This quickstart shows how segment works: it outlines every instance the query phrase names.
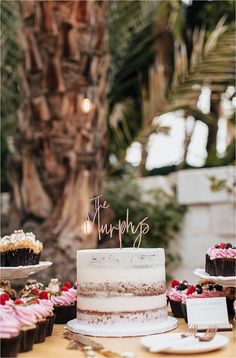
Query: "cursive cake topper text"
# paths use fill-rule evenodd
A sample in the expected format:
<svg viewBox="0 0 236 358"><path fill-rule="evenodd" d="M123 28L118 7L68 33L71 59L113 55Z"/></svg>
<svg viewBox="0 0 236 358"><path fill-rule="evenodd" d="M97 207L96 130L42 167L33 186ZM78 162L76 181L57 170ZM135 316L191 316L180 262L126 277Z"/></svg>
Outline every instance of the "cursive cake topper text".
<svg viewBox="0 0 236 358"><path fill-rule="evenodd" d="M149 218L147 216L143 219L136 225L130 220L129 215L129 208L126 209L126 219L122 221L119 219L117 226L110 224L101 224L101 210L109 208L109 203L108 205L106 201L100 202L101 195L91 199L94 203L95 212L92 221L88 216L86 220L86 228L88 223L90 227L94 225L96 220L98 231L98 237L101 241L101 235L104 234L108 235L111 239L113 236L113 231L117 231L118 233L120 248L122 248L122 234L130 232L135 235L137 234L134 241L133 246L139 248L142 240L142 235L146 234L149 230L149 224L145 221Z"/></svg>

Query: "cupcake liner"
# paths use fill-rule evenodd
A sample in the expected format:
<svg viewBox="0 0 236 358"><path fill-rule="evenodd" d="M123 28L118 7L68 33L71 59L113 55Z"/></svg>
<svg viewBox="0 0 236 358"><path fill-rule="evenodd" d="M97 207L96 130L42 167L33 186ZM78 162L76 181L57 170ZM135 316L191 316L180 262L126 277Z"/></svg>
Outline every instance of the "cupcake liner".
<svg viewBox="0 0 236 358"><path fill-rule="evenodd" d="M7 257L6 252L1 252L0 255L0 266L3 267L7 267L8 265L7 261Z"/></svg>
<svg viewBox="0 0 236 358"><path fill-rule="evenodd" d="M179 318L184 318L181 305L182 304L181 301L176 301L170 300L170 304L174 317Z"/></svg>
<svg viewBox="0 0 236 358"><path fill-rule="evenodd" d="M27 352L32 350L33 345L36 332L36 327L33 328L21 331L20 348L20 353L23 352Z"/></svg>
<svg viewBox="0 0 236 358"><path fill-rule="evenodd" d="M186 323L188 323L187 311L186 304L181 303L181 307L183 316Z"/></svg>
<svg viewBox="0 0 236 358"><path fill-rule="evenodd" d="M235 262L236 264L235 258L219 258L211 260L209 256L210 255L206 255L206 260L205 269L208 274L212 276L225 276L223 277L232 276L236 276L236 267Z"/></svg>
<svg viewBox="0 0 236 358"><path fill-rule="evenodd" d="M18 352L19 354L20 344L21 334L18 335L18 336L7 339L0 339L1 353L1 358L10 358L17 357Z"/></svg>
<svg viewBox="0 0 236 358"><path fill-rule="evenodd" d="M46 331L47 323L46 319L38 322L37 321L36 327L36 331L34 341L35 344L39 343L43 343L45 341L46 335Z"/></svg>
<svg viewBox="0 0 236 358"><path fill-rule="evenodd" d="M35 254L32 250L28 249L16 249L18 250L13 250L6 252L7 262L8 266L14 266L12 267L21 266L25 266L34 265L39 263L39 260L40 254Z"/></svg>
<svg viewBox="0 0 236 358"><path fill-rule="evenodd" d="M230 298L226 298L227 309L229 318L233 318L235 316L234 305L234 300L236 299L232 298L234 299Z"/></svg>
<svg viewBox="0 0 236 358"><path fill-rule="evenodd" d="M55 319L55 315L53 313L53 315L46 318L47 323L46 328L46 336L50 336L52 335L53 327Z"/></svg>
<svg viewBox="0 0 236 358"><path fill-rule="evenodd" d="M76 304L68 306L54 306L55 319L55 323L58 324L64 324L73 319L76 318Z"/></svg>

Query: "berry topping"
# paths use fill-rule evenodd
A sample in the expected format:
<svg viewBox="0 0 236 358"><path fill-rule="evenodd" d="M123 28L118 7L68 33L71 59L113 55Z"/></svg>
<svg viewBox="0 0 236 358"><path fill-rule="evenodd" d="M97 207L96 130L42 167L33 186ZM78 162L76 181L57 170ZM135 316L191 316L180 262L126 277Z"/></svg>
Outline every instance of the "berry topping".
<svg viewBox="0 0 236 358"><path fill-rule="evenodd" d="M66 287L62 287L61 286L60 291L67 291L70 290Z"/></svg>
<svg viewBox="0 0 236 358"><path fill-rule="evenodd" d="M220 243L219 247L222 249L225 249L226 244L224 243Z"/></svg>
<svg viewBox="0 0 236 358"><path fill-rule="evenodd" d="M225 250L226 249L232 248L232 244L231 243L227 243L225 246Z"/></svg>
<svg viewBox="0 0 236 358"><path fill-rule="evenodd" d="M187 294L188 295L189 295L195 292L196 289L195 288L193 285L191 285L188 287Z"/></svg>
<svg viewBox="0 0 236 358"><path fill-rule="evenodd" d="M17 299L13 302L17 305L20 304L24 304L24 301L20 299Z"/></svg>
<svg viewBox="0 0 236 358"><path fill-rule="evenodd" d="M43 299L47 300L48 298L48 293L45 291L41 291L39 295L40 300L41 299Z"/></svg>
<svg viewBox="0 0 236 358"><path fill-rule="evenodd" d="M187 280L183 280L182 282L183 284L188 285L188 281Z"/></svg>
<svg viewBox="0 0 236 358"><path fill-rule="evenodd" d="M31 290L32 295L33 294L39 296L39 292L38 289L34 288Z"/></svg>
<svg viewBox="0 0 236 358"><path fill-rule="evenodd" d="M0 303L1 305L5 305L5 302L9 300L10 297L9 296L7 293L2 293L0 296Z"/></svg>
<svg viewBox="0 0 236 358"><path fill-rule="evenodd" d="M32 301L34 303L39 304L39 300L37 298L33 298Z"/></svg>
<svg viewBox="0 0 236 358"><path fill-rule="evenodd" d="M220 244L216 244L215 247L215 248L219 248Z"/></svg>
<svg viewBox="0 0 236 358"><path fill-rule="evenodd" d="M68 288L69 290L72 286L71 283L68 281L64 282L64 285L63 286Z"/></svg>
<svg viewBox="0 0 236 358"><path fill-rule="evenodd" d="M202 286L198 284L197 286L196 284L196 291L199 295L200 294L203 292L202 287Z"/></svg>
<svg viewBox="0 0 236 358"><path fill-rule="evenodd" d="M213 286L215 290L219 291L223 291L223 286L219 285L220 284L216 284Z"/></svg>
<svg viewBox="0 0 236 358"><path fill-rule="evenodd" d="M179 281L178 281L174 279L173 281L172 279L171 286L173 288L175 288L178 284L179 286Z"/></svg>
<svg viewBox="0 0 236 358"><path fill-rule="evenodd" d="M209 284L208 289L209 291L213 291L214 288L212 284Z"/></svg>
<svg viewBox="0 0 236 358"><path fill-rule="evenodd" d="M181 291L182 291L188 288L188 285L187 285L183 283L180 283L176 286L176 290Z"/></svg>

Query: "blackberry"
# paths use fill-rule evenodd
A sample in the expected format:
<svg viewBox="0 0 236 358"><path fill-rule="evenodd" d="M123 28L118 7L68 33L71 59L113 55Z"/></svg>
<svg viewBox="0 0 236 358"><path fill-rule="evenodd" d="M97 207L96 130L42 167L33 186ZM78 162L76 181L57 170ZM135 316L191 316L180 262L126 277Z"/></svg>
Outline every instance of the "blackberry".
<svg viewBox="0 0 236 358"><path fill-rule="evenodd" d="M203 292L202 286L198 284L197 286L196 284L196 291L199 295L200 294Z"/></svg>
<svg viewBox="0 0 236 358"><path fill-rule="evenodd" d="M221 245L217 244L216 243L215 248L219 248L219 246Z"/></svg>
<svg viewBox="0 0 236 358"><path fill-rule="evenodd" d="M213 286L215 290L219 291L223 291L223 286L219 285L220 284L216 284Z"/></svg>
<svg viewBox="0 0 236 358"><path fill-rule="evenodd" d="M212 284L209 284L208 289L210 291L212 291L214 288Z"/></svg>
<svg viewBox="0 0 236 358"><path fill-rule="evenodd" d="M226 249L232 248L232 244L231 243L227 243L225 246L225 250Z"/></svg>
<svg viewBox="0 0 236 358"><path fill-rule="evenodd" d="M188 285L184 284L185 283L181 283L176 286L176 290L181 291L182 291L188 288Z"/></svg>

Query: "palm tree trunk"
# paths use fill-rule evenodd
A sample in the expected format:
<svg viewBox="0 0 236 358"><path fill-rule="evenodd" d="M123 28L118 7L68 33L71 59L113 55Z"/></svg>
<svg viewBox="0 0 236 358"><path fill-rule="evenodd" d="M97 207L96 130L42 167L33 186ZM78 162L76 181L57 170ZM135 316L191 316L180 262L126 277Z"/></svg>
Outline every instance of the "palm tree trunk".
<svg viewBox="0 0 236 358"><path fill-rule="evenodd" d="M14 213L18 210L18 223L14 222L14 229L21 227L35 231L44 243L43 258L55 261L52 274L65 278L72 278L75 273L75 249L98 246L96 231L88 234L84 231L84 220L90 209L90 198L100 193L104 174L107 142L106 137L106 89L109 60L107 49L107 40L106 21L108 6L108 1L88 1L84 0L62 1L33 1L21 1L22 28L20 32L20 42L23 52L23 60L20 66L20 72L23 96L22 104L18 112L19 135L17 140L15 157L10 169L14 194ZM85 113L81 105L85 93L89 94L94 105L89 113ZM20 175L13 175L17 164L20 168Z"/></svg>

